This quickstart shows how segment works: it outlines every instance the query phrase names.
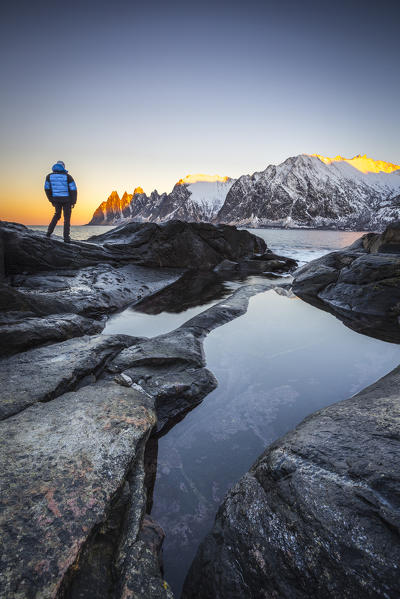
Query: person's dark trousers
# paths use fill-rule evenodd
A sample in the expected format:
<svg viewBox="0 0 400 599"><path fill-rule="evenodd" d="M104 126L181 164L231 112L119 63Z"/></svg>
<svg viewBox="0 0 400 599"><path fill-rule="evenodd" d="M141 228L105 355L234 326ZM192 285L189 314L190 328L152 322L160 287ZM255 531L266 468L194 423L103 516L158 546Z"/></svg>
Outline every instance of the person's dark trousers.
<svg viewBox="0 0 400 599"><path fill-rule="evenodd" d="M64 217L64 230L63 232L64 236L64 240L69 240L70 236L70 224L72 205L68 202L64 203L58 202L54 202L53 204L55 208L55 213L49 225L47 233L48 237L52 234L57 223L60 220L62 212Z"/></svg>

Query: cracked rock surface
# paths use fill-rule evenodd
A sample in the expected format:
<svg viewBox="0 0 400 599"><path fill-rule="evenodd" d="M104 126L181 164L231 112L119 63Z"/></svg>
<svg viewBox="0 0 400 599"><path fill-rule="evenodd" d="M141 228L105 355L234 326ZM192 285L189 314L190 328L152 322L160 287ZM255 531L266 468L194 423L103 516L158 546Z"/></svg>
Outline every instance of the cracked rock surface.
<svg viewBox="0 0 400 599"><path fill-rule="evenodd" d="M399 596L398 566L400 558L400 477L398 469L400 454L400 366L389 374L351 398L314 413L291 432L270 446L247 473L228 493L217 514L213 529L201 545L186 579L183 595L184 599L287 598L394 598Z"/></svg>
<svg viewBox="0 0 400 599"><path fill-rule="evenodd" d="M1 596L6 598L39 597L55 597L62 582L69 588L68 577L80 570L79 558L91 534L106 523L113 504L121 494L137 455L141 453L155 421L152 402L145 393L110 382L102 382L84 387L75 392L66 393L48 403L39 403L0 423L1 456L1 520L0 533L2 546L7 548L1 559L0 576ZM142 492L142 478L133 476L129 481L131 488L128 493Z"/></svg>
<svg viewBox="0 0 400 599"><path fill-rule="evenodd" d="M150 433L161 434L198 403L217 383L206 367L201 340L206 331L192 326L152 340L124 335L98 335L110 313L141 301L178 281L187 266L208 269L228 257L251 259L257 250L265 251L265 243L251 234L231 228L171 223L164 227L139 225L125 227L92 243L78 242L67 245L13 223L0 223L0 341L1 349L0 452L0 542L5 549L0 559L0 595L6 599L68 598L115 599L171 599L173 593L162 577L161 547L164 533L148 514L156 469L155 435L149 444ZM240 313L235 307L230 317Z"/></svg>
<svg viewBox="0 0 400 599"><path fill-rule="evenodd" d="M106 362L114 356L123 348L134 342L136 338L122 335L97 335L77 338L20 353L0 361L0 378L3 386L0 401L0 419L4 419L19 412L35 403L49 401L66 391L72 390L79 384L96 381L96 375L105 366Z"/></svg>
<svg viewBox="0 0 400 599"><path fill-rule="evenodd" d="M7 598L53 597L57 595L74 599L83 596L101 599L122 597L158 599L173 597L168 583L162 579L160 552L164 533L146 513L146 506L151 500L146 491L145 454L146 443L158 420L158 434L162 434L208 393L216 384L215 377L206 369L202 340L209 331L246 311L249 298L272 283L242 287L230 297L195 317L176 330L152 339L138 338L121 335L87 336L30 350L0 361L0 377L7 382L3 399L3 420L0 424L1 494L0 539L7 548L0 564L0 594Z"/></svg>

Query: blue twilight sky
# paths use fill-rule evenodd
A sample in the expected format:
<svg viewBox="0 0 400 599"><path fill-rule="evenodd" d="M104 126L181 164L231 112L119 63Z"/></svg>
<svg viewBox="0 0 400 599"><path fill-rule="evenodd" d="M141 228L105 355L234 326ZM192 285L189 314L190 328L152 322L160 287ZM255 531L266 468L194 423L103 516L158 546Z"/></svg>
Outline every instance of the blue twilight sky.
<svg viewBox="0 0 400 599"><path fill-rule="evenodd" d="M254 1L240 2L102 2L17 2L2 11L0 39L1 51L1 217L28 223L46 223L49 207L42 190L43 179L53 161L64 160L79 185L79 202L75 222L86 222L97 205L115 188L121 193L140 185L148 192L155 188L169 192L176 181L190 172L216 173L234 177L258 170L302 152L350 156L359 153L400 164L400 68L399 2L376 4L365 2Z"/></svg>

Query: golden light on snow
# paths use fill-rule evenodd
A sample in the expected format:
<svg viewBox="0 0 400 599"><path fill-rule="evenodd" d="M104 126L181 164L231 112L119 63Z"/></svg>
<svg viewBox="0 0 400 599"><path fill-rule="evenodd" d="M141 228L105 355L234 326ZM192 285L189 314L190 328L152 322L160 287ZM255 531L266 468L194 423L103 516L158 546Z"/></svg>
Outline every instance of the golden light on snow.
<svg viewBox="0 0 400 599"><path fill-rule="evenodd" d="M339 155L333 158L327 157L317 154L311 154L311 156L319 158L323 162L328 165L337 162L346 162L361 172L366 173L380 173L378 172L390 173L400 169L400 165L397 165L379 160L375 160L364 155L357 155L350 159L345 158Z"/></svg>
<svg viewBox="0 0 400 599"><path fill-rule="evenodd" d="M133 195L138 194L143 194L144 192L143 187L142 189L139 185L139 187L136 187L133 192Z"/></svg>
<svg viewBox="0 0 400 599"><path fill-rule="evenodd" d="M190 184L198 182L219 182L223 183L228 181L229 177L225 176L202 174L198 173L196 174L188 174L185 178L181 179L176 183L179 185L186 184Z"/></svg>

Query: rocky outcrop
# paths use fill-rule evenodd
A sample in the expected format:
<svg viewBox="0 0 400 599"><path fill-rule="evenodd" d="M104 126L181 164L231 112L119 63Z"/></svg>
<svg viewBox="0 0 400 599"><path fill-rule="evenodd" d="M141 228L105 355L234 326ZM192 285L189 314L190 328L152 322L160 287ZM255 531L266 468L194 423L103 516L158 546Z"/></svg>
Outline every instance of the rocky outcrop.
<svg viewBox="0 0 400 599"><path fill-rule="evenodd" d="M155 471L154 457L148 449L155 441L205 397L217 385L214 376L205 367L202 339L212 329L245 312L249 296L273 284L266 279L264 285L244 288L171 333L150 339L118 335L84 335L101 329L107 314L177 282L183 270L151 268L130 263L134 251L110 247L114 243L130 247L130 234L109 237L100 244L79 244L65 247L57 241L48 243L55 250L51 260L34 247L48 241L22 227L4 225L5 275L1 300L2 314L0 335L7 345L0 363L2 389L0 433L1 489L0 539L6 549L0 563L0 596L10 599L41 597L150 598L172 598L171 590L162 576L161 561L162 530L148 516ZM254 257L255 250L264 244L245 232L237 249L230 249L236 238L227 227L220 232L198 237L198 252L207 251L208 264L212 266L219 253L229 252L232 257ZM155 253L163 248L158 231L154 232ZM145 256L151 256L151 237L144 248ZM23 271L24 255L31 256L27 272ZM19 245L20 249L13 262L11 250ZM69 247L74 268L67 268ZM123 253L122 265L113 259ZM219 276L208 270L213 279Z"/></svg>
<svg viewBox="0 0 400 599"><path fill-rule="evenodd" d="M107 264L102 264L75 270L57 270L24 275L14 275L8 278L1 288L0 345L3 356L52 342L63 341L72 337L98 333L103 329L107 315L129 304L133 304L154 293L174 282L180 277L181 271L169 269L151 269L129 264L120 267Z"/></svg>
<svg viewBox="0 0 400 599"><path fill-rule="evenodd" d="M278 274L293 270L296 264L293 260L276 256L268 249L262 239L233 227L171 221L164 225L131 223L95 237L89 242L75 242L67 245L56 239L50 239L21 225L10 223L0 223L1 268L4 276L0 286L0 307L2 311L0 319L0 355L8 355L52 342L60 342L72 337L99 332L104 325L105 316L127 305L136 303L177 281L186 270L210 272L221 265L224 272L240 274L270 271Z"/></svg>
<svg viewBox="0 0 400 599"><path fill-rule="evenodd" d="M213 329L244 313L251 295L276 285L276 281L243 287L172 332L153 338L93 335L55 342L58 316L63 316L64 335L84 333L93 324L101 327L106 314L138 300L151 312L150 294L159 292L154 299L155 311L165 306L187 281L180 271L138 265L140 258L147 264L185 259L182 240L189 242L190 259L196 256L200 290L210 281L220 284L220 269L233 273L264 272L287 273L294 262L272 254L258 238L231 228L169 222L168 226L132 224L100 236L89 243L70 247L75 266L67 268L64 254L49 267L34 250L27 274L21 270L23 256L35 242L22 230L20 258L13 265L6 234L3 238L6 257L2 301L6 314L2 324L13 326L17 337L37 327L36 348L0 360L0 374L4 390L0 428L2 447L0 539L7 550L1 559L0 594L7 599L31 597L162 598L173 597L167 582L163 580L160 555L163 533L148 515L155 469L151 445L209 393L218 384L204 362L203 339ZM390 596L396 553L391 549L392 563L385 551L398 526L393 502L398 476L389 466L389 453L396 458L398 430L386 414L395 412L399 373L385 385L387 405L373 394L329 414L308 429L267 453L228 498L225 523L209 553L194 565L185 592L193 597L247 597L265 587L273 596L306 597L305 588L322 597L356 596L363 584L375 592L387 583ZM397 237L389 232L383 240L371 235L350 252L371 256L370 248L379 246L376 254L390 259ZM341 594L344 575L350 577L349 588L353 595ZM276 509L277 519L270 519L264 501ZM243 536L228 532L238 519ZM258 521L271 533L260 536ZM26 346L15 341L10 354ZM359 562L371 568L359 576ZM20 233L11 227L12 246ZM95 262L78 266L82 256ZM299 564L307 582L299 582ZM184 299L187 305L194 300L190 291ZM320 498L332 497L332 508ZM54 240L55 256L62 244ZM322 595L323 582L331 594ZM292 583L298 593L290 595ZM325 434L329 439L324 454Z"/></svg>
<svg viewBox="0 0 400 599"><path fill-rule="evenodd" d="M85 335L91 335L101 332L104 326L104 320L94 320L74 314L54 314L44 317L33 317L17 313L15 314L6 314L2 315L0 327L0 356L7 356L24 351L32 347L38 346L48 343L53 343Z"/></svg>
<svg viewBox="0 0 400 599"><path fill-rule="evenodd" d="M97 335L95 336L86 336L39 348L32 349L0 361L0 379L2 383L2 391L0 403L0 420L4 419L23 410L36 402L46 402L69 390L76 389L78 385L93 383L109 361L124 348L135 342L135 338L121 335Z"/></svg>
<svg viewBox="0 0 400 599"><path fill-rule="evenodd" d="M145 507L143 487L143 454L146 441L156 421L151 399L143 391L124 387L112 382L104 382L67 393L48 403L39 403L0 423L1 453L1 510L0 533L2 546L8 548L1 556L0 577L1 596L8 599L13 598L66 596L76 598L89 590L92 597L123 596L113 592L119 582L118 569L125 566L117 560L129 528L129 541L132 547L137 543ZM158 594L149 596L168 597L158 577ZM129 527L123 524L129 513ZM90 576L94 569L98 578ZM79 577L79 586L73 583Z"/></svg>
<svg viewBox="0 0 400 599"><path fill-rule="evenodd" d="M231 297L189 321L174 332L152 339L141 339L125 336L97 336L68 341L25 352L0 362L0 374L6 390L3 405L3 421L0 425L2 472L2 519L0 523L0 536L7 549L1 565L0 589L3 597L67 596L73 599L83 596L146 597L152 598L173 597L169 587L160 574L160 549L163 533L145 514L147 501L145 486L144 455L145 443L158 418L158 434L162 434L205 396L216 384L214 377L206 368L201 340L210 330L245 312L249 296L273 284L266 281L265 286L251 286L240 289Z"/></svg>
<svg viewBox="0 0 400 599"><path fill-rule="evenodd" d="M217 515L213 529L202 544L188 574L182 597L186 599L239 599L274 597L285 599L313 598L350 599L356 597L393 599L399 596L398 578L400 518L400 479L397 465L400 458L400 367L350 399L324 409L310 416L293 431L270 446L249 471L228 493Z"/></svg>
<svg viewBox="0 0 400 599"><path fill-rule="evenodd" d="M0 235L4 247L3 260L5 275L51 271L58 269L73 269L106 263L119 266L128 263L151 267L164 267L200 269L206 270L214 267L225 259L240 261L251 259L257 254L263 254L267 249L264 240L251 234L247 231L224 225L217 226L201 223L187 223L180 221L170 221L162 225L151 223L132 223L119 227L101 235L91 237L88 242L77 241L71 244L66 244L54 239L48 239L42 234L31 231L22 225L7 223L0 223Z"/></svg>
<svg viewBox="0 0 400 599"><path fill-rule="evenodd" d="M115 254L113 255L97 245L84 242L75 242L71 244L64 244L56 239L48 239L43 234L33 231L21 224L0 222L0 236L3 246L3 253L2 257L5 276L22 273L33 273L41 271L52 271L58 269L74 269L102 263L116 263L120 260L126 262L123 256Z"/></svg>
<svg viewBox="0 0 400 599"><path fill-rule="evenodd" d="M396 223L388 226L383 234L367 234L348 248L331 253L307 264L296 272L293 287L294 292L304 300L332 313L354 330L389 341L400 342L400 225Z"/></svg>
<svg viewBox="0 0 400 599"><path fill-rule="evenodd" d="M129 223L101 235L91 237L90 241L99 244L107 252L128 256L138 264L153 267L171 267L210 270L225 259L236 261L243 261L251 259L257 254L263 254L267 249L264 240L246 231L223 225L217 226L204 223L188 223L180 221L170 221L162 225L151 223Z"/></svg>

